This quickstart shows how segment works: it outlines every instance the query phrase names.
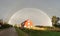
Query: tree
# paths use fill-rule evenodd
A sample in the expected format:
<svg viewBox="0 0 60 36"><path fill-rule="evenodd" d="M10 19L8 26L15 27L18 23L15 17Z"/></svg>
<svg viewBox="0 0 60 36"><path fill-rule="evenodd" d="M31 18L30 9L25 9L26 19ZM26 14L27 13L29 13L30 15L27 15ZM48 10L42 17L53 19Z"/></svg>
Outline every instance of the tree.
<svg viewBox="0 0 60 36"><path fill-rule="evenodd" d="M3 24L3 19L0 19L0 24Z"/></svg>
<svg viewBox="0 0 60 36"><path fill-rule="evenodd" d="M53 26L58 27L60 27L60 23L58 23L60 20L60 18L55 16L52 17L52 22Z"/></svg>
<svg viewBox="0 0 60 36"><path fill-rule="evenodd" d="M57 23L60 19L59 16L58 18L57 16Z"/></svg>
<svg viewBox="0 0 60 36"><path fill-rule="evenodd" d="M57 17L56 16L52 16L52 25L53 25L57 24Z"/></svg>

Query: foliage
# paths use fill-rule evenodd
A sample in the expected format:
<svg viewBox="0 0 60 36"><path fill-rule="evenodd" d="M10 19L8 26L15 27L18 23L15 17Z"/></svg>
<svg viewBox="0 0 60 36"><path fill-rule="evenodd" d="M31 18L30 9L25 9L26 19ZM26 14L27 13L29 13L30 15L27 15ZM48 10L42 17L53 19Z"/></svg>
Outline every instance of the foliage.
<svg viewBox="0 0 60 36"><path fill-rule="evenodd" d="M53 26L58 27L60 26L60 22L58 25L58 20L59 22L60 18L56 16L52 16L52 22Z"/></svg>
<svg viewBox="0 0 60 36"><path fill-rule="evenodd" d="M53 26L60 28L60 23L56 24Z"/></svg>
<svg viewBox="0 0 60 36"><path fill-rule="evenodd" d="M52 22L53 26L55 24L57 24L57 18L58 17L54 16L52 18Z"/></svg>
<svg viewBox="0 0 60 36"><path fill-rule="evenodd" d="M1 29L12 27L14 26L7 24L2 24L0 28Z"/></svg>

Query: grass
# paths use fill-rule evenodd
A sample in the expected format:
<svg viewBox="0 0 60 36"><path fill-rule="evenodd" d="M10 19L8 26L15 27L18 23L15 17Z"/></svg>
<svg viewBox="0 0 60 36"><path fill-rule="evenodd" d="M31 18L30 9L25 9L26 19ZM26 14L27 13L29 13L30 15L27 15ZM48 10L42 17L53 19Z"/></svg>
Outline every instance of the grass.
<svg viewBox="0 0 60 36"><path fill-rule="evenodd" d="M60 36L60 32L52 31L48 31L47 29L47 31L35 30L29 29L31 30L26 29L28 30L22 30L27 33L31 36Z"/></svg>
<svg viewBox="0 0 60 36"><path fill-rule="evenodd" d="M22 30L18 28L16 28L17 31L19 36L26 36L27 33L28 35L29 36L60 36L60 32L52 31L47 30L47 31L36 30L28 29L24 29Z"/></svg>
<svg viewBox="0 0 60 36"><path fill-rule="evenodd" d="M18 28L16 26L15 28L18 34L18 36L27 36L27 34Z"/></svg>

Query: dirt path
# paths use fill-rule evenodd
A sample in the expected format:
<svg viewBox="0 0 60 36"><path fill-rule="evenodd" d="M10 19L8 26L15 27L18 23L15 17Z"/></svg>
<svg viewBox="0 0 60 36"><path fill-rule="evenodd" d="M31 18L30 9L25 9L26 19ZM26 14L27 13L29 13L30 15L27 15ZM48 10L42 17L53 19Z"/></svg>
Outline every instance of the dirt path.
<svg viewBox="0 0 60 36"><path fill-rule="evenodd" d="M2 30L4 31L0 31L0 36L18 36L17 32L16 32L15 28L9 28L7 29Z"/></svg>

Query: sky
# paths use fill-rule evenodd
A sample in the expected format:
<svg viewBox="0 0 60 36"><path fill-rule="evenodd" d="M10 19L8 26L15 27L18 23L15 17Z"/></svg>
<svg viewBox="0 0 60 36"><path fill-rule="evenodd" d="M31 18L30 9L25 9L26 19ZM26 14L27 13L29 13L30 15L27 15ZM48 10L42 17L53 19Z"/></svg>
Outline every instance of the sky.
<svg viewBox="0 0 60 36"><path fill-rule="evenodd" d="M0 19L9 20L12 15L18 11L24 8L35 8L39 9L43 11L47 14L48 14L49 17L51 17L55 15L56 16L60 17L60 0L0 0Z"/></svg>

